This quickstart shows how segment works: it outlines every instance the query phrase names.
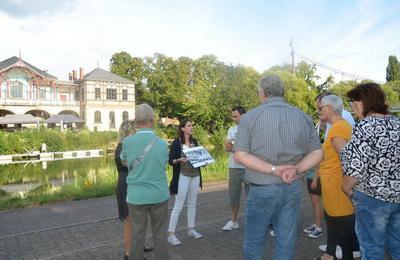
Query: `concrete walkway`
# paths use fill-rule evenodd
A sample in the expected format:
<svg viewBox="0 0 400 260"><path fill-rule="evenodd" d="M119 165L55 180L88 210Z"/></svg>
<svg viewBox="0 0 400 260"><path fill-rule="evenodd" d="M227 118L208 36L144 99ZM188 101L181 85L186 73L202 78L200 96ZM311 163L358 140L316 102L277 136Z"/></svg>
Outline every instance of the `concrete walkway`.
<svg viewBox="0 0 400 260"><path fill-rule="evenodd" d="M56 203L39 207L0 212L0 259L122 259L123 255L122 224L118 219L115 197L107 197L87 200ZM184 259L193 260L201 259L208 260L242 259L243 228L244 222L242 207L239 220L240 229L229 232L225 232L221 229L229 219L230 213L227 187L227 183L205 183L204 189L199 195L197 211L197 230L205 236L201 239L197 240L186 236L186 210L183 210L178 224L177 235L183 244L177 247L169 246L171 259L176 260ZM299 225L299 232L295 259L305 260L320 256L317 246L325 242L325 236L318 239L310 239L301 231L312 222L311 209L308 194L304 193L302 208ZM273 238L271 236L267 243L266 259L272 259ZM173 197L169 204L170 212L173 205ZM152 254L148 253L147 258L152 260ZM246 201L242 198L243 206Z"/></svg>

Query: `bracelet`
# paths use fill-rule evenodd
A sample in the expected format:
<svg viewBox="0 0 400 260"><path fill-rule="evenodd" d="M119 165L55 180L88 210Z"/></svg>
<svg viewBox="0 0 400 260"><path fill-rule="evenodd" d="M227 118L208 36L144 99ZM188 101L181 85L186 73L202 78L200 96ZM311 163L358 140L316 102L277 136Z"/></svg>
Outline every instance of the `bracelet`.
<svg viewBox="0 0 400 260"><path fill-rule="evenodd" d="M301 174L296 166L295 165L296 171L296 175L300 175Z"/></svg>

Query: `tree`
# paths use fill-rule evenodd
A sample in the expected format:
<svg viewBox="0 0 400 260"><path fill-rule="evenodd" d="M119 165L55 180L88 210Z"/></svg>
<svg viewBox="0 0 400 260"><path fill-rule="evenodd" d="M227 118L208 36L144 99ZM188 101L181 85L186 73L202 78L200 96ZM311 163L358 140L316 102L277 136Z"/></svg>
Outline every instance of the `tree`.
<svg viewBox="0 0 400 260"><path fill-rule="evenodd" d="M132 77L132 59L131 55L126 52L120 52L112 55L112 57L110 60L110 71L113 73L125 78L132 80L134 80Z"/></svg>
<svg viewBox="0 0 400 260"><path fill-rule="evenodd" d="M388 65L386 69L386 78L387 82L400 80L400 65L395 55L391 55L388 59Z"/></svg>
<svg viewBox="0 0 400 260"><path fill-rule="evenodd" d="M304 61L302 61L296 65L296 76L303 79L310 87L315 88L317 84L316 85L316 80L319 80L320 78L316 73L316 67L315 65L311 65Z"/></svg>

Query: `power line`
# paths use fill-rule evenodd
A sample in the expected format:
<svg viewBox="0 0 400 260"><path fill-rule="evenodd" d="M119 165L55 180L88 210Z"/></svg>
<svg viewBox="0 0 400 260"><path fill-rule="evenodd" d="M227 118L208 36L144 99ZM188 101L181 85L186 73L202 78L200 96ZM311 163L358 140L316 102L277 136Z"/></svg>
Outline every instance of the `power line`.
<svg viewBox="0 0 400 260"><path fill-rule="evenodd" d="M315 61L302 55L296 51L294 51L295 54L304 60L305 60L315 65L338 74L341 74L342 76L342 81L344 76L355 79L362 80L372 80L368 78L367 78L347 72L331 67ZM374 80L376 81L373 81L380 84L384 84L384 82Z"/></svg>

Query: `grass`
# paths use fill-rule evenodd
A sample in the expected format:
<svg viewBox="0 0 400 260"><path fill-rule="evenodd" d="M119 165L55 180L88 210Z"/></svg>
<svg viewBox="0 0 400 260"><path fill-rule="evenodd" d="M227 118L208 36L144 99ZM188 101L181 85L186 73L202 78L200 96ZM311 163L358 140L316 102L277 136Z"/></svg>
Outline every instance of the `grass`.
<svg viewBox="0 0 400 260"><path fill-rule="evenodd" d="M106 165L95 174L88 174L83 177L76 177L74 183L57 187L51 185L46 183L30 191L13 194L10 194L0 189L0 210L6 210L41 205L54 202L70 200L77 200L114 195L116 190L117 172L114 165ZM202 168L202 172L203 182L220 181L226 180L228 172L227 163L227 153L219 153L214 155L215 160L216 162L206 167ZM172 174L172 167L168 166L167 169L167 173L168 181L170 181Z"/></svg>

